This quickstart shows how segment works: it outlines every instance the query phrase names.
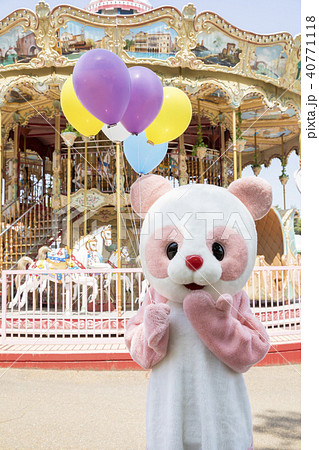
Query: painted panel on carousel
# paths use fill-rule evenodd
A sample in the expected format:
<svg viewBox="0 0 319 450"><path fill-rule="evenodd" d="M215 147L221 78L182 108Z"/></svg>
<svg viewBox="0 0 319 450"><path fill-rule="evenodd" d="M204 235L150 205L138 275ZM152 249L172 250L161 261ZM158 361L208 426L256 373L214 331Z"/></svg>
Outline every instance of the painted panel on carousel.
<svg viewBox="0 0 319 450"><path fill-rule="evenodd" d="M22 26L16 26L1 36L0 37L0 65L6 66L11 64L24 63L28 63L32 58L37 56L41 49L36 45L36 38L33 32L29 30L25 31Z"/></svg>
<svg viewBox="0 0 319 450"><path fill-rule="evenodd" d="M202 32L197 35L197 45L192 51L196 56L199 59L206 65L220 65L228 67L233 67L239 63L239 56L242 51L239 47L239 41L233 39L217 30L214 30L210 32Z"/></svg>
<svg viewBox="0 0 319 450"><path fill-rule="evenodd" d="M125 43L124 50L129 56L138 59L149 59L147 58L165 60L174 56L179 50L177 43L177 32L173 29L167 26L166 22L158 22L143 26L130 29L128 34L124 38Z"/></svg>
<svg viewBox="0 0 319 450"><path fill-rule="evenodd" d="M274 79L278 79L282 77L285 73L287 60L287 54L283 51L283 47L280 45L273 45L275 46L260 47L256 48L252 56L253 59L250 62L250 64L252 71L259 75L263 75Z"/></svg>
<svg viewBox="0 0 319 450"><path fill-rule="evenodd" d="M85 25L75 21L69 21L65 26L59 29L58 38L58 45L60 48L63 56L65 56L70 60L77 60L87 51L97 48L109 49L108 44L108 40L110 37L103 28L99 28Z"/></svg>
<svg viewBox="0 0 319 450"><path fill-rule="evenodd" d="M94 210L99 208L105 201L105 196L96 189L92 189L87 192L87 208L90 210ZM84 198L85 194L83 189L81 189L75 193L72 197L72 206L79 210L80 211L84 211L85 207L85 202Z"/></svg>
<svg viewBox="0 0 319 450"><path fill-rule="evenodd" d="M241 116L242 120L256 120L260 118L262 118L262 120L275 120L288 119L295 116L296 114L295 110L293 108L289 108L285 111L282 111L282 112L278 109L266 109L262 108L264 109L257 109L249 111L246 111L242 112Z"/></svg>

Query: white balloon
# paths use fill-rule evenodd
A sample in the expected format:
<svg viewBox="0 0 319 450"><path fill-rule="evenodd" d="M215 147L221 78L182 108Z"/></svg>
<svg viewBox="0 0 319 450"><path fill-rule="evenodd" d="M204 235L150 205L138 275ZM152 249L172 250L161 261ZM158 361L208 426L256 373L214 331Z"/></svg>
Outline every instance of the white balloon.
<svg viewBox="0 0 319 450"><path fill-rule="evenodd" d="M296 171L295 171L294 176L296 184L296 185L300 193L301 193L301 169L300 168Z"/></svg>
<svg viewBox="0 0 319 450"><path fill-rule="evenodd" d="M120 122L115 125L111 126L105 124L102 129L103 132L106 136L109 139L113 142L122 142L128 138L131 134L131 133L127 131L125 127L124 127Z"/></svg>

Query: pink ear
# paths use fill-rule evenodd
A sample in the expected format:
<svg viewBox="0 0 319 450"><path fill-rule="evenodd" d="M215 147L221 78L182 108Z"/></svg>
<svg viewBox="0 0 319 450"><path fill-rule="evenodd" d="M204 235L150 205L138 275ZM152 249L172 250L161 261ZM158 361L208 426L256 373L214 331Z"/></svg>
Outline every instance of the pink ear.
<svg viewBox="0 0 319 450"><path fill-rule="evenodd" d="M140 217L144 218L147 212L156 200L166 193L172 189L172 187L169 181L158 175L148 174L149 175L144 175L134 182L131 188L130 193L131 201L131 205L133 209Z"/></svg>
<svg viewBox="0 0 319 450"><path fill-rule="evenodd" d="M261 178L252 177L252 176L239 179L231 183L228 189L229 193L230 192L242 201L249 211L255 220L258 220L265 216L271 207L272 203L272 189L269 183L265 180Z"/></svg>

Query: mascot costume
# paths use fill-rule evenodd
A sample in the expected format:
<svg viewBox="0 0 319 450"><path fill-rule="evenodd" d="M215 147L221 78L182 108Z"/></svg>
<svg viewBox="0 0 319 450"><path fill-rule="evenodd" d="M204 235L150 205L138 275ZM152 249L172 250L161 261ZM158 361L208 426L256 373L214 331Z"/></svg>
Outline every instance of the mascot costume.
<svg viewBox="0 0 319 450"><path fill-rule="evenodd" d="M151 369L147 400L146 425L147 450L247 450L253 448L251 411L247 391L242 374L264 357L269 350L269 339L263 326L251 311L247 294L242 290L250 276L255 263L257 247L257 235L254 221L263 217L270 209L272 202L272 189L266 181L255 177L247 177L233 182L228 189L206 184L185 185L173 189L169 181L157 175L150 174L139 178L131 187L131 205L135 212L145 219L141 230L140 251L142 266L150 287L138 312L128 323L125 336L126 344L133 359L145 369Z"/></svg>

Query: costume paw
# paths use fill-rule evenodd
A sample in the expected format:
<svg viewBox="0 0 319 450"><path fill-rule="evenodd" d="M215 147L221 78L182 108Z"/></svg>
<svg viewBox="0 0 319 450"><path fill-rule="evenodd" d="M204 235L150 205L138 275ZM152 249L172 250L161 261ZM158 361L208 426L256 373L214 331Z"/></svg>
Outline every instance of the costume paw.
<svg viewBox="0 0 319 450"><path fill-rule="evenodd" d="M144 316L145 334L148 341L150 340L152 341L157 336L162 336L165 332L169 326L169 319L170 307L164 303L158 304L151 304L146 307Z"/></svg>
<svg viewBox="0 0 319 450"><path fill-rule="evenodd" d="M218 299L216 303L216 308L227 313L228 312L230 311L233 305L233 299L231 295L229 294L222 294Z"/></svg>
<svg viewBox="0 0 319 450"><path fill-rule="evenodd" d="M228 294L224 294L218 298L219 299L215 302L210 294L204 291L200 292L193 292L187 295L184 300L183 305L184 310L186 314L189 318L193 316L196 317L197 315L206 314L209 312L215 312L216 316L224 315L228 315L232 307L233 303L232 296Z"/></svg>
<svg viewBox="0 0 319 450"><path fill-rule="evenodd" d="M188 315L188 311L190 314L195 313L196 315L196 311L200 311L214 307L214 302L212 296L208 293L204 291L199 292L194 291L186 296L183 303L183 308L186 314Z"/></svg>

